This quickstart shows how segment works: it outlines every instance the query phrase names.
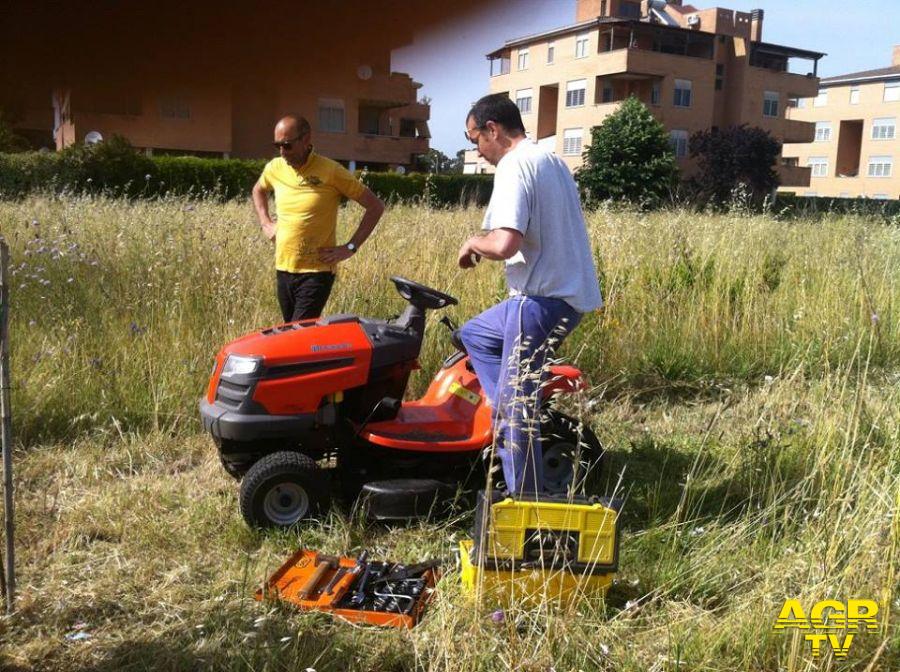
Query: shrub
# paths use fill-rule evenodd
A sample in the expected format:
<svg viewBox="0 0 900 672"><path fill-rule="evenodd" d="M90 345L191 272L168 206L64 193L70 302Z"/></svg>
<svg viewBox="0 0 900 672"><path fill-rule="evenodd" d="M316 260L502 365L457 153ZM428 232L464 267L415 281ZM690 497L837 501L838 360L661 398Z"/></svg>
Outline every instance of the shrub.
<svg viewBox="0 0 900 672"><path fill-rule="evenodd" d="M0 198L18 198L33 192L67 192L147 198L169 195L208 197L224 200L248 197L266 162L262 159L215 159L184 156L167 156L149 157L137 151L121 138L113 138L100 144L74 146L58 153L42 153L0 154ZM415 201L438 207L488 203L494 179L489 175L434 175L362 172L359 176L378 196L387 201L402 202Z"/></svg>
<svg viewBox="0 0 900 672"><path fill-rule="evenodd" d="M625 200L644 207L657 205L671 196L677 180L678 170L668 135L664 127L637 98L630 97L619 108L591 131L591 142L583 154L584 163L575 176L587 206L605 200Z"/></svg>
<svg viewBox="0 0 900 672"><path fill-rule="evenodd" d="M733 201L736 194L748 198L751 205L760 205L780 183L773 167L781 149L781 143L763 129L742 124L722 130L699 131L692 136L689 144L691 157L697 159L698 171L691 181L691 190L698 200L718 206L723 206Z"/></svg>

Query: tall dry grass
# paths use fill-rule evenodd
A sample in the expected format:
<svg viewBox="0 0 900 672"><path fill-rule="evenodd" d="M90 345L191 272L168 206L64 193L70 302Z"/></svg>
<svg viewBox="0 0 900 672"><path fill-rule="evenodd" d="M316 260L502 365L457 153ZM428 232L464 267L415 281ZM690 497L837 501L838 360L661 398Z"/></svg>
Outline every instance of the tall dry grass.
<svg viewBox="0 0 900 672"><path fill-rule="evenodd" d="M247 205L37 198L0 207L0 230L12 244L15 271L12 337L20 535L20 613L0 623L0 666L5 669L504 670L894 670L900 668L900 635L896 626L900 491L900 378L897 311L900 247L898 228L873 220L846 217L784 223L767 216L700 215L677 211L647 215L611 210L591 214L589 225L608 303L605 312L588 317L566 344L566 355L586 370L593 384L583 408L613 457L608 488L621 479L625 499L620 575L607 599L585 599L566 611L543 607L507 610L500 624L492 617L496 604L474 605L460 590L452 561L425 623L410 632L375 632L251 600L252 589L300 544L333 553L369 548L375 557L403 560L452 556L470 520L392 530L366 528L336 511L324 525L264 536L247 530L236 511L234 483L223 474L208 439L199 433L194 410L215 351L226 340L277 319L269 245L260 239ZM397 273L450 292L462 300L450 313L460 321L503 296L503 281L495 265L464 273L454 268L456 245L477 226L481 212L395 207L370 242L342 271L329 311L381 316L402 310L386 276ZM782 601L793 596L804 601L869 597L882 604L882 631L857 636L848 660L812 659L800 640L771 630ZM414 392L421 390L450 345L433 315ZM345 232L357 214L353 209L340 217ZM65 639L81 631L88 640Z"/></svg>

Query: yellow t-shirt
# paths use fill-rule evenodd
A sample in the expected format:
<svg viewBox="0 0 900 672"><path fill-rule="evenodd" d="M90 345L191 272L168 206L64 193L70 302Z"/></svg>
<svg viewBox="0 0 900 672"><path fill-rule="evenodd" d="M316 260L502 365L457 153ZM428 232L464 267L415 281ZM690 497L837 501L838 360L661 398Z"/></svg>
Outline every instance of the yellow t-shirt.
<svg viewBox="0 0 900 672"><path fill-rule="evenodd" d="M365 188L355 176L337 162L311 152L303 166L295 170L280 156L267 163L258 182L262 188L275 194L277 221L275 253L276 269L293 273L335 271L334 266L318 261L318 250L322 247L332 247L336 245L337 210L342 196L352 199L360 198Z"/></svg>

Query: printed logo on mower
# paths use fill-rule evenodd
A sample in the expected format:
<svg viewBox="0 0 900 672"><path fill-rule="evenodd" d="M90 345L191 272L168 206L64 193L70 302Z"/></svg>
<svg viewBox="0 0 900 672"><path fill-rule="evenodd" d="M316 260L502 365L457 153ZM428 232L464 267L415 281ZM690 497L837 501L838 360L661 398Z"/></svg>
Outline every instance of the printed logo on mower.
<svg viewBox="0 0 900 672"><path fill-rule="evenodd" d="M352 343L336 343L338 344L333 344L311 345L311 351L314 352L331 351L352 349Z"/></svg>

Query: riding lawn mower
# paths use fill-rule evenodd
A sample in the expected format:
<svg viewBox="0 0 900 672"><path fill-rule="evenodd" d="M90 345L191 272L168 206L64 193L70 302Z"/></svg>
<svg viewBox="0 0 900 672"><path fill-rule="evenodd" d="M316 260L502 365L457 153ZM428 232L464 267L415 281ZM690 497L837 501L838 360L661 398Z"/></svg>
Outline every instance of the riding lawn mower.
<svg viewBox="0 0 900 672"><path fill-rule="evenodd" d="M462 486L475 489L484 484L492 453L492 412L456 331L450 337L457 350L445 360L422 398L410 401L403 400L411 372L416 369L425 331L426 313L459 303L452 296L401 277L391 277L397 291L408 304L398 317L385 320L341 314L284 324L256 331L227 344L218 354L205 397L198 404L205 429L211 433L226 472L241 480L240 510L248 525L259 527L285 527L326 513L335 494L349 502L364 502L368 517L378 520L410 520L433 512L452 500ZM551 495L571 494L584 487L587 474L597 474L604 451L591 429L553 407L555 398L583 388L582 373L573 366L553 365L541 390L541 438L545 487Z"/></svg>

